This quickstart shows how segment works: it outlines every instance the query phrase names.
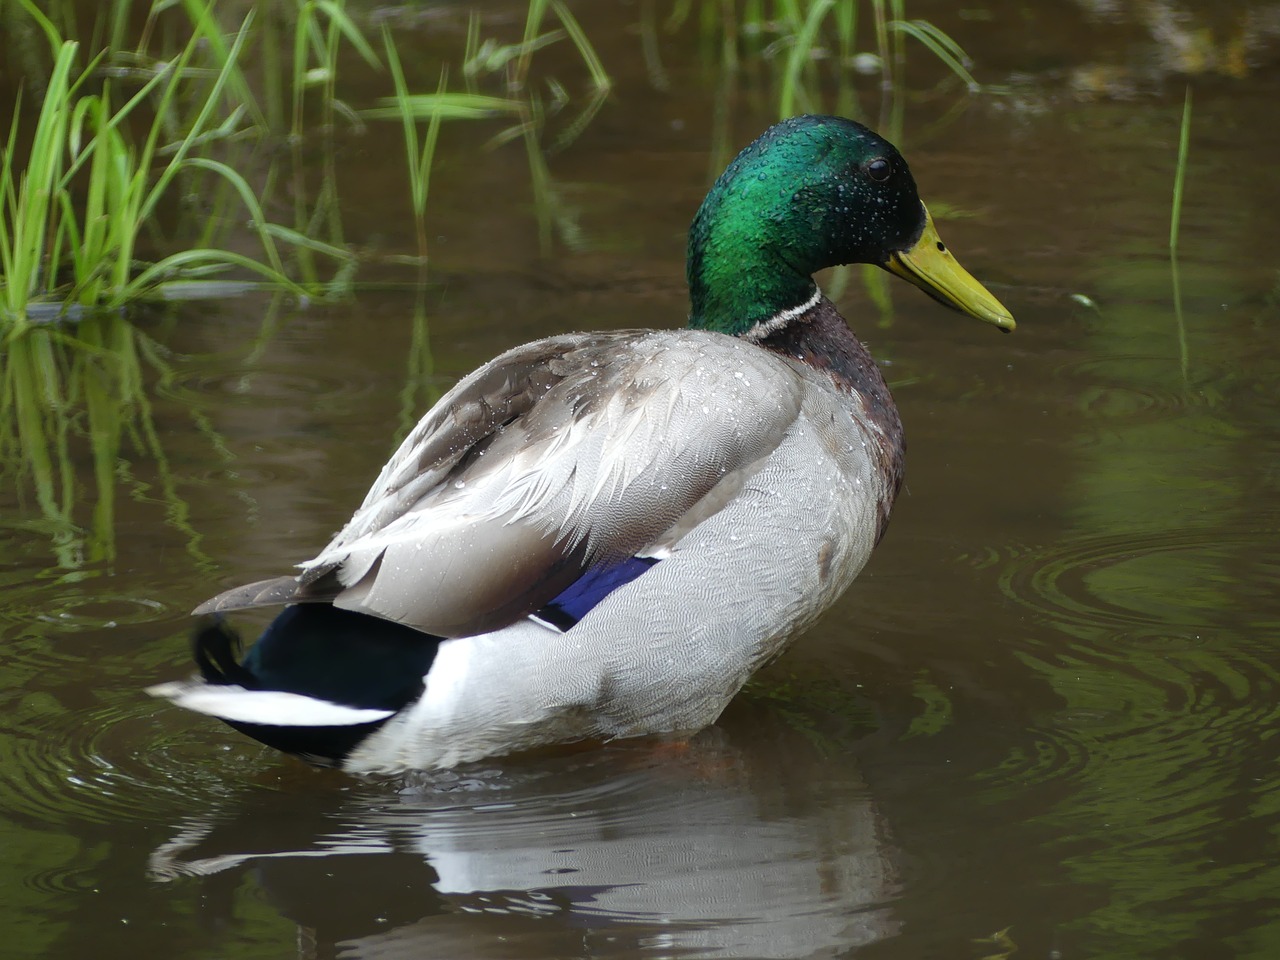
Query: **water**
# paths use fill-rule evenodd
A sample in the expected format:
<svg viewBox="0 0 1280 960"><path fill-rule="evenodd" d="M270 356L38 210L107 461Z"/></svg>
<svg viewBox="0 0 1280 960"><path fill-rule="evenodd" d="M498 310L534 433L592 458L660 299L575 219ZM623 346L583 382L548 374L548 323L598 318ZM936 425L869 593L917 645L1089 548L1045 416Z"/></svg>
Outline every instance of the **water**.
<svg viewBox="0 0 1280 960"><path fill-rule="evenodd" d="M147 700L140 688L187 672L188 609L225 586L272 575L313 554L353 509L398 436L458 377L509 345L566 329L677 325L684 313L683 231L714 171L775 116L767 70L725 71L691 26L663 35L664 6L579 5L583 23L617 82L613 97L574 143L548 160L558 196L555 258L544 259L521 146L479 149L501 124L445 127L430 209L430 284L361 291L352 302L276 311L265 298L187 305L134 327L148 404L119 406L130 428L103 473L86 447L72 445L79 535L51 519L27 484L0 490L0 766L0 908L5 956L500 957L1272 957L1279 947L1276 765L1280 548L1280 265L1271 242L1279 203L1277 12L1241 4L1182 14L1158 4L1027 11L999 2L964 12L921 1L909 9L952 32L1003 94L966 99L918 49L910 47L904 150L931 205L969 215L938 220L947 244L1018 316L1012 337L952 315L895 282L892 323L883 324L857 272L825 281L885 366L909 434L908 481L885 541L850 593L708 731L683 748L640 742L486 764L445 776L366 782L285 761L211 722ZM413 252L396 130L374 126L334 160L346 239L368 255L359 278L409 279L376 255ZM1194 87L1193 127L1182 228L1180 332L1166 247L1178 128L1187 81ZM418 23L428 50L457 50L459 16ZM574 55L549 48L549 71L573 83ZM874 83L859 82L868 117L880 106Z"/></svg>

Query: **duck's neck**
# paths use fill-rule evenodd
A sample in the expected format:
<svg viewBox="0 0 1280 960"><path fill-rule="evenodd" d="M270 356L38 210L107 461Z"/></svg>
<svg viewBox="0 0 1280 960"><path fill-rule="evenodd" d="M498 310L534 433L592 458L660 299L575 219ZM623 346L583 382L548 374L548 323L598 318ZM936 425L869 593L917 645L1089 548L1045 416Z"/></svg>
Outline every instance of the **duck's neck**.
<svg viewBox="0 0 1280 960"><path fill-rule="evenodd" d="M744 337L773 352L828 374L838 390L846 395L856 417L870 427L868 455L879 460L879 473L889 478L886 502L882 504L882 531L903 476L905 443L900 417L888 387L873 357L852 332L832 302L818 293L804 309L780 314L760 324Z"/></svg>
<svg viewBox="0 0 1280 960"><path fill-rule="evenodd" d="M810 272L802 272L764 248L744 243L715 243L713 236L696 245L691 233L687 272L691 306L689 325L697 329L706 329L733 335L743 335L781 316L792 315L809 307L820 294Z"/></svg>
<svg viewBox="0 0 1280 960"><path fill-rule="evenodd" d="M794 184L788 185L786 176L793 166L809 159L806 152L779 148L766 154L757 141L737 158L715 183L695 216L689 232L686 268L691 305L689 326L738 336L784 312L796 310L810 303L818 290L811 276L817 270L845 259L834 254L823 226L797 214L793 196L799 196Z"/></svg>

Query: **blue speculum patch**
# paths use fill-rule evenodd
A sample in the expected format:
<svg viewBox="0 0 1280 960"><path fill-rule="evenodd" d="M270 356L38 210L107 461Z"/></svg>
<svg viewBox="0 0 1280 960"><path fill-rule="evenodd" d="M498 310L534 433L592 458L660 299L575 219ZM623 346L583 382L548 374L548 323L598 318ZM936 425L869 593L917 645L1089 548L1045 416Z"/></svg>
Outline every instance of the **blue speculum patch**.
<svg viewBox="0 0 1280 960"><path fill-rule="evenodd" d="M659 561L650 557L630 557L617 562L591 567L576 581L552 601L536 612L536 616L563 631L567 631L615 590L636 579Z"/></svg>

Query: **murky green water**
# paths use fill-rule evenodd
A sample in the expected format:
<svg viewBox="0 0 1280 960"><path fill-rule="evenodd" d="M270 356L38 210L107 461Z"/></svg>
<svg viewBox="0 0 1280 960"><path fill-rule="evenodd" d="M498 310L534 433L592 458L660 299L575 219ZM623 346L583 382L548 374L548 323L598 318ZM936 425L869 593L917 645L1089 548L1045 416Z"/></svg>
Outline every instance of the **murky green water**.
<svg viewBox="0 0 1280 960"><path fill-rule="evenodd" d="M1275 734L1280 673L1280 266L1276 246L1280 6L1238 3L1201 13L1163 4L1029 6L1001 2L962 11L917 0L908 9L953 33L999 93L967 97L927 55L910 46L903 147L948 242L1019 318L1011 338L948 314L900 283L886 324L856 272L827 282L887 370L909 435L908 487L874 561L832 613L682 752L639 743L482 766L437 779L365 782L283 760L213 723L145 699L140 688L187 672L187 610L224 586L274 574L314 552L345 519L404 429L456 378L508 345L571 328L678 325L684 313L683 232L713 172L776 116L770 70L747 58L732 73L693 20L669 34L664 3L574 5L617 85L608 103L570 146L551 157L554 257L543 258L525 154L519 143L481 150L501 123L446 127L429 215L433 260L424 289L380 256L413 251L396 129L340 136L334 165L345 238L366 256L357 278L400 282L336 304L274 310L263 298L187 306L132 327L147 405L122 405L123 443L104 463L72 442L79 535L53 521L30 488L10 480L0 492L0 920L4 957L420 957L1273 957L1280 948L1280 795ZM1195 93L1180 259L1182 322L1177 319L1166 244L1179 123L1187 81ZM397 36L423 38L418 73L433 85L439 54L459 47L466 16L449 7L403 18ZM547 49L547 72L582 85L573 52ZM878 117L876 79L855 79L865 119ZM524 9L497 5L490 22L516 31ZM815 87L828 109L837 93L829 75Z"/></svg>

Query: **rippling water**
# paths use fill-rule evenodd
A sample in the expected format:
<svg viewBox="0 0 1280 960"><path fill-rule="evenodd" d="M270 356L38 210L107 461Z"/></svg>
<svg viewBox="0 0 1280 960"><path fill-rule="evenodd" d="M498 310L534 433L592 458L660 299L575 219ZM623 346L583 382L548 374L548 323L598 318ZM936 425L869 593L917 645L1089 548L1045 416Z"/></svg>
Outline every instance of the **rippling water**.
<svg viewBox="0 0 1280 960"><path fill-rule="evenodd" d="M182 822L174 838L151 854L150 875L168 883L185 876L207 877L227 889L248 873L277 908L319 940L353 956L508 955L514 941L527 955L564 956L595 940L595 951L613 955L645 947L680 955L794 957L876 940L894 931L883 904L893 887L892 867L876 812L855 780L842 783L848 801L837 811L791 796L764 770L720 731L712 731L677 752L642 746L608 748L531 767L514 764L407 782L399 790L258 797Z"/></svg>
<svg viewBox="0 0 1280 960"><path fill-rule="evenodd" d="M712 43L691 27L644 46L668 9L575 4L617 81L613 97L576 143L549 161L559 201L557 260L541 259L522 154L480 147L497 130L445 129L432 197L433 259L427 288L361 291L351 303L283 309L259 297L195 307L131 328L146 391L119 407L119 449L84 440L82 414L65 447L74 502L62 513L13 465L0 492L0 921L8 931L0 957L655 957L1270 958L1280 952L1276 731L1280 697L1280 262L1274 254L1278 14L1265 3L1180 12L1163 4L1063 5L1025 17L1004 3L964 13L921 1L909 9L954 33L1001 92L967 100L912 58L905 147L925 196L960 215L939 223L949 245L1018 315L1018 333L1002 338L899 289L887 322L852 272L841 303L884 364L909 433L908 484L875 560L834 611L735 702L722 722L685 746L642 742L549 753L433 777L366 782L284 761L216 724L146 699L141 688L188 672L188 609L227 585L276 574L315 551L346 518L396 440L442 389L505 346L566 329L677 324L684 313L683 230L725 145L745 142L774 117L756 67L708 74ZM336 158L348 238L363 251L412 246L398 191L400 155L374 130ZM1182 233L1182 322L1175 315L1166 246L1174 154L1186 80L1196 94Z"/></svg>

